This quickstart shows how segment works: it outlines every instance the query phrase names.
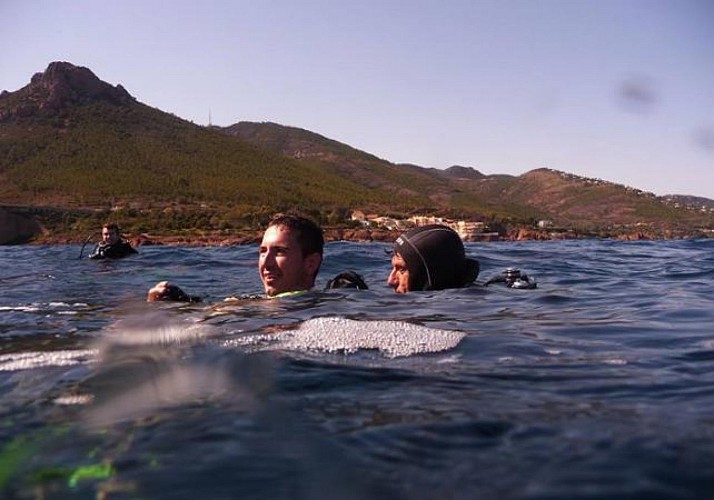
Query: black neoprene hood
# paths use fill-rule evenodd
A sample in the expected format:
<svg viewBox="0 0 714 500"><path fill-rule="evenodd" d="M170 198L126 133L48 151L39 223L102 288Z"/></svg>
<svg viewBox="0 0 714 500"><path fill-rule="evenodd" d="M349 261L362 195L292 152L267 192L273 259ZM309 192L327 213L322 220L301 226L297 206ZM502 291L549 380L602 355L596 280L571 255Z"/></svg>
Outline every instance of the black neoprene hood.
<svg viewBox="0 0 714 500"><path fill-rule="evenodd" d="M437 290L462 287L473 282L478 274L478 264L475 260L466 258L462 240L456 232L445 226L435 224L414 228L399 236L394 244L394 251L403 258L409 271L409 290Z"/></svg>

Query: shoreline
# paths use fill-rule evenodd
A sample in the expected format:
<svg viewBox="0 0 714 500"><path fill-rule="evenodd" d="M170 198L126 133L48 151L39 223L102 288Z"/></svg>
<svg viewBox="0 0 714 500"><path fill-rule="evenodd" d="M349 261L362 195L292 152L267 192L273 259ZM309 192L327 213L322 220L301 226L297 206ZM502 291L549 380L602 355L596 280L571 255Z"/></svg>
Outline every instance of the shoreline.
<svg viewBox="0 0 714 500"><path fill-rule="evenodd" d="M570 231L560 232L539 231L527 228L521 228L504 235L497 235L493 233L484 233L481 238L471 238L463 241L467 243L474 242L519 241L550 241L600 239L607 239L623 241L645 241L695 239L706 239L710 236L698 234L684 233L657 234L646 232L637 232L609 235L578 234ZM148 233L137 235L126 233L122 236L135 247L150 246L215 247L257 244L261 242L263 230L247 230L228 235L219 233L180 235L156 235ZM384 229L368 229L326 228L324 232L325 242L346 241L362 243L377 242L391 243L403 232ZM42 235L35 239L21 244L36 245L71 244L97 244L101 238L97 232L94 238L69 236L65 235L57 236Z"/></svg>
<svg viewBox="0 0 714 500"><path fill-rule="evenodd" d="M217 247L256 244L260 243L264 230L253 230L251 231L241 231L231 235L218 234L164 235L145 233L134 235L130 233L124 233L123 238L135 247L148 246ZM401 232L379 229L324 229L325 242L342 241L365 242L393 242ZM58 236L41 235L37 238L22 244L35 245L71 244L97 243L101 239L98 230L94 238L80 237L62 235Z"/></svg>

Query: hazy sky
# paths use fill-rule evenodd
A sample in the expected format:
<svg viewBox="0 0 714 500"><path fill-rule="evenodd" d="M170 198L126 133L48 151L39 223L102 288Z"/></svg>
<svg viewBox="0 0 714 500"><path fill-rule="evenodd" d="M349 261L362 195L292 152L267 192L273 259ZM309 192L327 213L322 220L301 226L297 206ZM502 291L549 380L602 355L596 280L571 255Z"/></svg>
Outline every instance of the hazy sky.
<svg viewBox="0 0 714 500"><path fill-rule="evenodd" d="M486 174L505 173L517 175L542 166L619 183L660 194L675 193L714 197L714 0L348 0L199 0L0 0L0 90L18 90L52 61L62 60L90 68L101 80L122 85L139 101L200 124L226 125L241 121L270 121L311 130L393 162L441 168L457 165L471 166Z"/></svg>

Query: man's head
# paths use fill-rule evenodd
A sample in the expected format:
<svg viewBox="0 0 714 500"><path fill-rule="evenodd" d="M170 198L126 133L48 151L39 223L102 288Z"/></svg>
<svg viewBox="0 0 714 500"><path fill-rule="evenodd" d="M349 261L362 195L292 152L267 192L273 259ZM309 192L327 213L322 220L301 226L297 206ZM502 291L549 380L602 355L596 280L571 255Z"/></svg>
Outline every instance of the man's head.
<svg viewBox="0 0 714 500"><path fill-rule="evenodd" d="M398 293L421 290L438 290L463 287L473 282L477 277L479 270L478 262L472 259L466 258L462 240L455 231L443 225L428 225L412 229L403 234L395 241L392 259L392 269L387 282Z"/></svg>
<svg viewBox="0 0 714 500"><path fill-rule="evenodd" d="M271 220L264 234L259 251L259 273L267 296L274 296L285 292L307 290L312 288L322 261L324 241L321 229L312 221L302 217L291 215L276 215Z"/></svg>
<svg viewBox="0 0 714 500"><path fill-rule="evenodd" d="M102 230L102 241L104 244L108 244L112 245L120 241L120 231L118 225L114 223L108 223L103 225Z"/></svg>

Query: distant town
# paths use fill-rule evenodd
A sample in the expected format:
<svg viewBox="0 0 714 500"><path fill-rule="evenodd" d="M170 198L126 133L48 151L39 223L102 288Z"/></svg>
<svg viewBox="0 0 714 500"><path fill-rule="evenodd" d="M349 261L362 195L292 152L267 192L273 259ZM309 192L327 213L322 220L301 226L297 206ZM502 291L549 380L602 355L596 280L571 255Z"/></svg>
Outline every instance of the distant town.
<svg viewBox="0 0 714 500"><path fill-rule="evenodd" d="M447 226L456 231L464 242L496 241L506 239L519 240L542 239L574 239L585 236L572 228L559 228L549 219L538 220L534 227L521 227L509 235L502 234L489 228L488 224L480 221L474 221L431 216L414 216L404 219L373 214L366 214L358 209L351 213L350 219L366 229L378 229L399 232L415 227L433 224L439 224ZM619 230L603 235L610 238L616 234L619 239L651 239L654 229L654 224L646 222L620 225ZM700 235L714 235L714 230L702 228L698 231ZM713 210L706 206L703 210Z"/></svg>
<svg viewBox="0 0 714 500"><path fill-rule="evenodd" d="M706 214L714 214L714 203L711 199L693 196L677 195L667 195L659 197L653 193L632 187L603 180L604 179L585 177L570 173L562 172L552 169L545 169L557 174L562 178L571 181L578 181L587 185L595 186L604 185L613 185L622 187L628 192L638 196L655 200L659 200L662 204L670 206L674 208L700 212Z"/></svg>
<svg viewBox="0 0 714 500"><path fill-rule="evenodd" d="M415 216L405 219L400 219L372 214L367 214L358 210L352 211L351 220L359 223L364 227L371 227L382 228L394 231L403 231L416 226L423 226L431 224L439 224L447 226L455 230L464 241L492 241L500 239L498 232L490 232L488 226L483 222L459 220L455 220L431 216Z"/></svg>

